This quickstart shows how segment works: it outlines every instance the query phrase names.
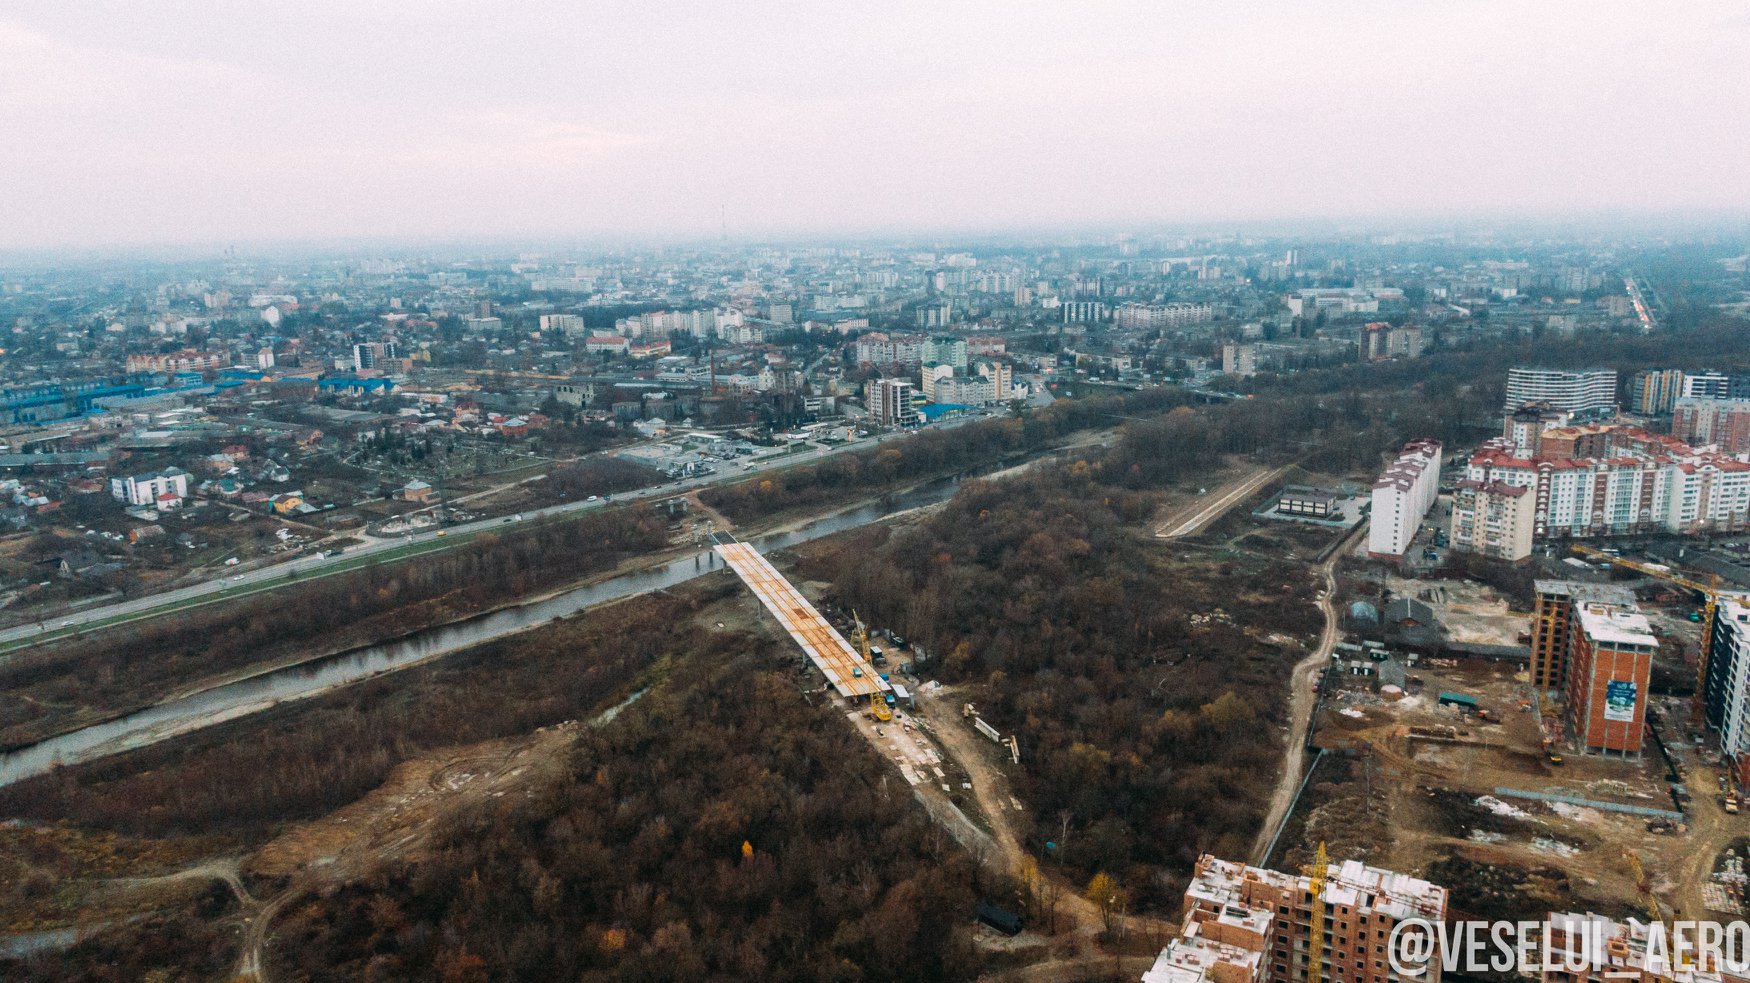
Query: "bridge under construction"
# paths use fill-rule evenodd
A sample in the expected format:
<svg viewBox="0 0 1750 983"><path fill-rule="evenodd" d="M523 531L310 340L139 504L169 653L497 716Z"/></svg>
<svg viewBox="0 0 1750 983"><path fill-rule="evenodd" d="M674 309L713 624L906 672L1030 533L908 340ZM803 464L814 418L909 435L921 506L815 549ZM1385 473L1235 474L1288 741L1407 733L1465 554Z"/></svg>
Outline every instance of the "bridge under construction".
<svg viewBox="0 0 1750 983"><path fill-rule="evenodd" d="M828 681L842 697L866 699L890 687L858 652L769 561L749 544L736 541L729 534L719 533L712 537L715 551L735 571L826 677Z"/></svg>

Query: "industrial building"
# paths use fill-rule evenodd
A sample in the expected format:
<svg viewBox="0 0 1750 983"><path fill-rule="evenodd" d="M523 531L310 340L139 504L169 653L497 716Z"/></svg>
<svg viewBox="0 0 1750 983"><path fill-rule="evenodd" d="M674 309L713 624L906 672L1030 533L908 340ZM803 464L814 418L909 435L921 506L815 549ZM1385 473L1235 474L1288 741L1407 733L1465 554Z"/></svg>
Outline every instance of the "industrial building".
<svg viewBox="0 0 1750 983"><path fill-rule="evenodd" d="M1553 409L1569 413L1577 418L1600 418L1612 416L1616 409L1617 375L1612 369L1563 370L1528 368L1509 369L1503 410L1510 412L1528 403L1547 403Z"/></svg>
<svg viewBox="0 0 1750 983"><path fill-rule="evenodd" d="M1385 559L1402 559L1428 511L1437 498L1441 465L1441 444L1432 440L1417 440L1405 445L1396 460L1385 469L1373 485L1368 550L1370 556Z"/></svg>
<svg viewBox="0 0 1750 983"><path fill-rule="evenodd" d="M1161 953L1143 983L1295 983L1307 980L1313 954L1317 952L1318 978L1333 983L1440 983L1440 964L1434 961L1417 977L1401 978L1383 954L1394 925L1410 918L1438 922L1447 915L1448 891L1427 881L1353 861L1325 865L1322 874L1286 874L1204 855L1198 861L1184 897L1185 914L1180 933ZM1324 929L1315 942L1310 929L1316 917Z"/></svg>

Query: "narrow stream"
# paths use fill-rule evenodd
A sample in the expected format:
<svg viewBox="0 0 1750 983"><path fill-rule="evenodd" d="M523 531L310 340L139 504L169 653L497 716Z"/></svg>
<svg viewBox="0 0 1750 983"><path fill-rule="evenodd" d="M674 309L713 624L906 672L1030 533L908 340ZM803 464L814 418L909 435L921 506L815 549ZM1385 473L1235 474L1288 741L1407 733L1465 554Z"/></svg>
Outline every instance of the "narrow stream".
<svg viewBox="0 0 1750 983"><path fill-rule="evenodd" d="M437 627L389 643L352 650L223 685L55 737L0 756L0 787L46 772L57 766L81 763L130 750L270 708L282 702L310 697L334 688L468 648L609 602L646 592L675 586L725 567L712 550L705 549L659 566L635 571L543 600L500 610L450 625ZM764 553L866 525L904 511L945 501L956 492L959 477L935 481L877 503L817 519L792 531L771 534L749 540Z"/></svg>

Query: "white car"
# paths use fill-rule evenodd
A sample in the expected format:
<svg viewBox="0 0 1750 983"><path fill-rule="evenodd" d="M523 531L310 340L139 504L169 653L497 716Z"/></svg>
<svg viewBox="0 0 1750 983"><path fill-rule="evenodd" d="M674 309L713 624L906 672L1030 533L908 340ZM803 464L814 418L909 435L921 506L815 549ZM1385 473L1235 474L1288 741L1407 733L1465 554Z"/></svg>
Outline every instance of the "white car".
<svg viewBox="0 0 1750 983"><path fill-rule="evenodd" d="M595 502L599 500L599 497L596 495L591 495L586 498L586 502Z"/></svg>

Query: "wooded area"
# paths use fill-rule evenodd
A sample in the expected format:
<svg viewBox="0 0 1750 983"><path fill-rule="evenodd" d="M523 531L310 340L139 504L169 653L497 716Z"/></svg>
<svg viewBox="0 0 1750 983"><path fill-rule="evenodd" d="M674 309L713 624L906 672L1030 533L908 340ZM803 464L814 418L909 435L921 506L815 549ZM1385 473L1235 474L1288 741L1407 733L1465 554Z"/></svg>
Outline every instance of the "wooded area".
<svg viewBox="0 0 1750 983"><path fill-rule="evenodd" d="M286 978L321 980L577 981L693 979L767 981L970 979L978 966L969 942L973 900L968 862L917 808L903 783L878 781L890 769L829 708L806 703L791 673L774 671L769 646L750 636L717 634L709 647L678 655L669 682L626 711L611 727L585 731L576 743L568 775L524 801L466 816L445 832L429 863L388 869L369 881L287 913L279 930Z"/></svg>

